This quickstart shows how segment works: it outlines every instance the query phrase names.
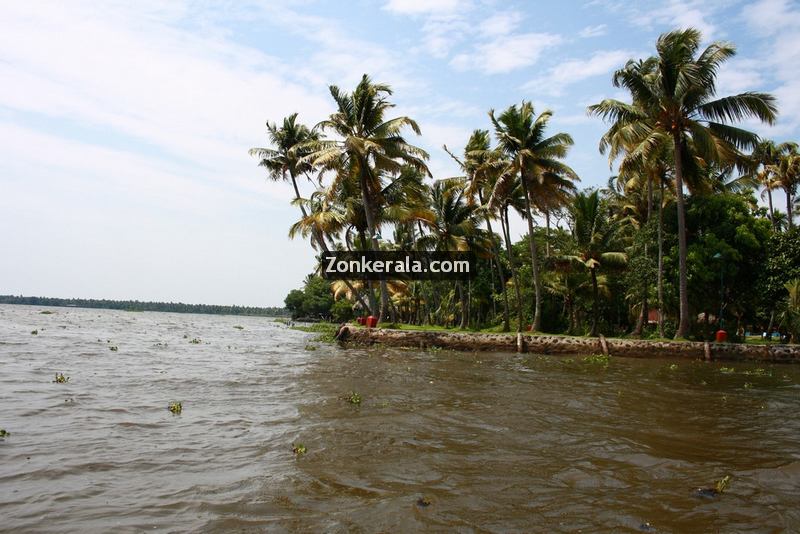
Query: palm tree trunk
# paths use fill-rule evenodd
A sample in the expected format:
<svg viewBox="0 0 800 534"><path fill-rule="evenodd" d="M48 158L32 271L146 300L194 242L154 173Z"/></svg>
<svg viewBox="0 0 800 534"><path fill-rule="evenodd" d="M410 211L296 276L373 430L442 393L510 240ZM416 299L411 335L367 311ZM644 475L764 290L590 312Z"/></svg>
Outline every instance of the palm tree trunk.
<svg viewBox="0 0 800 534"><path fill-rule="evenodd" d="M526 219L529 232L529 241L532 269L535 299L535 304L533 321L532 326L532 331L539 331L541 326L541 304L542 299L538 257L534 236L533 216L531 206L531 201L528 188L527 181L521 172L520 178L524 193L525 199Z"/></svg>
<svg viewBox="0 0 800 534"><path fill-rule="evenodd" d="M599 297L597 277L596 273L596 269L591 269L592 293L593 291L592 323L591 327L590 336L597 336L598 316L599 312L598 305Z"/></svg>
<svg viewBox="0 0 800 534"><path fill-rule="evenodd" d="M658 306L659 316L658 320L659 336L665 338L664 323L664 305L663 282L663 216L664 186L663 177L659 177L659 190L658 227L657 231L658 235L658 256L657 279Z"/></svg>
<svg viewBox="0 0 800 534"><path fill-rule="evenodd" d="M550 213L549 209L545 209L544 213L545 217L546 227L546 257L549 258L550 256L550 227L551 229L550 220Z"/></svg>
<svg viewBox="0 0 800 534"><path fill-rule="evenodd" d="M468 325L468 306L467 302L468 298L465 291L464 286L461 280L457 281L461 307L461 315L459 328L466 329Z"/></svg>
<svg viewBox="0 0 800 534"><path fill-rule="evenodd" d="M504 304L504 322L503 331L506 332L510 330L509 311L509 307L506 283L505 277L500 260L500 255L495 243L493 229L490 221L490 217L486 214L485 219L492 244L492 251L493 259L497 267L498 275L501 286ZM480 202L483 206L484 202L482 193L479 189L478 194Z"/></svg>
<svg viewBox="0 0 800 534"><path fill-rule="evenodd" d="M374 315L377 309L378 311L377 301L375 297L374 285L372 280L367 280L367 290L369 302L369 314ZM368 242L363 232L359 232L359 236L361 243L362 250L369 250Z"/></svg>
<svg viewBox="0 0 800 534"><path fill-rule="evenodd" d="M792 197L791 188L786 186L785 191L786 194L787 212L788 230L791 231L793 227Z"/></svg>
<svg viewBox="0 0 800 534"><path fill-rule="evenodd" d="M777 231L777 223L775 219L774 211L773 206L773 201L771 189L767 183L766 188L768 198L768 202L770 218L773 227L773 231Z"/></svg>
<svg viewBox="0 0 800 534"><path fill-rule="evenodd" d="M631 336L641 337L643 331L647 324L649 316L648 297L649 287L645 278L643 289L642 287L643 292L640 305L640 313L635 327ZM653 173L647 173L647 196L646 219L646 223L649 224L652 215L653 193L652 183ZM644 245L644 255L646 259L649 258L649 249L647 241Z"/></svg>
<svg viewBox="0 0 800 534"><path fill-rule="evenodd" d="M683 190L683 171L682 152L683 146L680 132L676 130L673 134L674 144L674 163L675 171L678 229L679 275L679 324L675 335L676 339L686 337L690 331L687 273L687 246L685 222L685 202Z"/></svg>
<svg viewBox="0 0 800 534"><path fill-rule="evenodd" d="M376 230L374 218L374 212L371 199L368 188L367 176L366 175L368 171L361 171L360 176L361 193L370 241L372 251L379 251L380 247L376 235ZM381 321L389 319L389 306L388 287L385 280L380 280L380 311L379 318ZM368 168L366 160L361 162L363 168Z"/></svg>
<svg viewBox="0 0 800 534"><path fill-rule="evenodd" d="M514 259L510 236L508 216L508 206L506 205L501 208L501 224L507 252L509 259L509 265L514 284L518 322L517 328L517 332L522 332L523 328L523 323L522 306L519 285L519 280L516 268L516 263Z"/></svg>

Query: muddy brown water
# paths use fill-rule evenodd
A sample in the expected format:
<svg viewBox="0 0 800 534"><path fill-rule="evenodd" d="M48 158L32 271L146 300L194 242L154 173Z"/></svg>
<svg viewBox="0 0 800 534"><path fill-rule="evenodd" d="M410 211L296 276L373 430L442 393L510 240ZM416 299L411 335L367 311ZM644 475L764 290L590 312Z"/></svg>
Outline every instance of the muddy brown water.
<svg viewBox="0 0 800 534"><path fill-rule="evenodd" d="M612 358L607 366L574 358L383 349L338 349L266 318L192 315L0 305L0 427L12 433L0 443L0 530L19 532L346 531L575 532L775 532L800 530L800 367ZM694 491L730 474L731 487L718 498L699 498ZM175 416L166 409L170 401L182 401L183 413ZM353 390L363 397L360 407L343 400ZM71 377L67 384L52 383L57 371ZM291 448L304 443L308 453L296 458Z"/></svg>

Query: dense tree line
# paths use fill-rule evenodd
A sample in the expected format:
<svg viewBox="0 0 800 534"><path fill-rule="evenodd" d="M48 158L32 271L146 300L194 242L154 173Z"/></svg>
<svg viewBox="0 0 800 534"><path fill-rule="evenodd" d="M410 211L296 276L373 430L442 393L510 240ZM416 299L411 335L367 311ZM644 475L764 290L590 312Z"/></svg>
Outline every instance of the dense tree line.
<svg viewBox="0 0 800 534"><path fill-rule="evenodd" d="M103 299L67 299L47 297L29 297L9 295L0 295L0 304L16 304L46 306L112 309L130 311L148 311L229 315L245 315L275 317L288 315L286 308L270 307L225 306L221 305L190 304L167 302L146 302L135 300L122 301Z"/></svg>
<svg viewBox="0 0 800 534"><path fill-rule="evenodd" d="M336 111L312 129L300 124L295 113L277 124L267 122L270 147L251 149L272 180L290 181L301 217L290 229L290 237L307 237L318 252L333 250L469 250L479 258L478 271L470 281L338 281L328 285L314 275L287 297L287 306L296 314L332 315L333 307L373 314L389 322L589 334L690 338L706 338L723 326L735 336L775 329L798 335L800 261L798 232L793 217L800 174L798 144L772 142L740 127L744 119L773 124L779 109L770 94L750 91L735 95L717 95L716 79L719 67L736 53L732 44L716 42L702 49L700 32L690 29L660 35L653 57L630 61L614 73L612 83L629 94L627 101L607 99L587 109L609 125L598 146L616 173L603 188L579 190L579 177L564 161L574 141L567 133L549 131L552 111L537 112L528 100L488 115L488 129L476 129L462 151L448 152L461 169L461 176L434 180L426 164L429 155L403 137L407 131L420 134L418 123L409 117L390 117L392 89L365 76L352 92L330 87ZM511 240L509 213L521 216L529 232L518 242ZM781 214L772 201L774 193L785 195L787 212ZM308 197L301 196L298 180L308 180L315 189Z"/></svg>

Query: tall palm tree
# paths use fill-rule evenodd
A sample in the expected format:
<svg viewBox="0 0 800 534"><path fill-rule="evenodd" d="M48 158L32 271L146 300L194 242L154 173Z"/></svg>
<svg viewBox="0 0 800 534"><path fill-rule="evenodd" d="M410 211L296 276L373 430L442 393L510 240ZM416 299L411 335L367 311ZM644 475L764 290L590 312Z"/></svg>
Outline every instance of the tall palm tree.
<svg viewBox="0 0 800 534"><path fill-rule="evenodd" d="M431 194L431 204L434 215L432 220L423 222L431 232L417 240L421 248L443 252L450 251L471 251L478 256L487 256L491 248L489 237L478 227L479 216L475 206L467 203L464 190L466 183L461 178L435 181ZM459 291L461 304L461 329L469 326L469 298L461 280L457 280L456 286Z"/></svg>
<svg viewBox="0 0 800 534"><path fill-rule="evenodd" d="M320 141L320 133L315 129L311 129L297 121L298 113L294 113L283 119L282 124L266 122L268 139L273 148L253 148L249 150L250 155L259 158L259 165L265 168L268 173L268 178L274 181L290 181L293 187L295 195L294 203L300 207L303 219L309 219L309 214L306 209L307 203L302 200L296 180L302 175L311 180L311 173L315 168L305 159L310 153L310 144ZM309 226L312 246L325 252L329 250L325 241L325 235L320 227ZM342 281L353 290L349 281Z"/></svg>
<svg viewBox="0 0 800 534"><path fill-rule="evenodd" d="M249 155L259 158L259 165L267 170L269 179L276 181L291 181L295 194L295 201L301 198L296 179L303 174L309 178L313 168L304 158L309 153L308 144L319 140L320 136L318 131L311 129L297 121L298 113L294 113L283 119L282 125L267 121L268 138L273 148L250 148ZM303 212L303 216L308 216L302 203L300 207Z"/></svg>
<svg viewBox="0 0 800 534"><path fill-rule="evenodd" d="M797 144L788 142L782 143L776 143L772 140L761 140L754 148L749 158L751 166L748 174L764 187L762 198L766 197L768 201L769 216L773 226L773 230L778 230L773 203L772 191L775 185L774 178L774 172L775 166L780 162L780 157L789 153L794 149L797 148Z"/></svg>
<svg viewBox="0 0 800 534"><path fill-rule="evenodd" d="M491 239L491 246L492 258L496 266L503 299L503 331L510 331L510 326L508 294L505 273L495 241L491 220L491 210L484 208L486 201L490 195L497 176L497 165L493 164L498 160L499 153L490 150L490 139L488 130L475 129L470 137L465 147L463 161L449 151L446 145L442 148L458 163L465 175L468 185L466 190L469 203L474 204L476 200L482 211L487 230Z"/></svg>
<svg viewBox="0 0 800 534"><path fill-rule="evenodd" d="M692 148L703 162L717 162L729 160L741 149L755 146L758 140L755 134L729 125L753 116L769 124L774 123L777 113L774 97L766 93L750 92L716 99L716 78L719 66L735 54L734 45L715 41L698 54L702 38L698 29L685 29L662 34L656 42L657 56L641 62L632 62L614 74L613 82L616 87L623 87L631 93L633 102L629 103L608 99L590 107L588 112L614 122L617 129L628 129L631 134L646 132L636 149L646 155L651 149L661 145L665 137L672 141L678 223L679 265L679 323L676 338L686 337L690 328L687 280L687 254L684 188L687 179L696 179L697 162L688 149Z"/></svg>
<svg viewBox="0 0 800 534"><path fill-rule="evenodd" d="M592 284L592 321L590 335L597 336L599 312L599 294L598 271L606 267L621 266L627 264L627 255L619 249L617 241L619 226L619 222L611 219L602 205L598 190L590 193L580 193L575 196L571 210L572 220L572 231L577 247L577 253L565 258L589 272Z"/></svg>
<svg viewBox="0 0 800 534"><path fill-rule="evenodd" d="M345 182L358 184L367 227L369 248L374 251L379 250L377 213L384 200L382 196L382 181L386 176L399 174L405 164L426 174L431 175L425 163L429 155L423 150L408 143L401 134L406 126L419 135L420 130L416 122L407 116L386 119L386 112L394 106L387 98L393 94L388 85L375 83L365 74L353 92L348 94L334 85L329 88L338 109L327 119L317 124L320 129L333 131L340 139L334 140L321 140L310 144L313 150L306 160L325 169L334 171L332 190L343 187ZM381 281L381 319L388 317L389 297L386 283Z"/></svg>
<svg viewBox="0 0 800 534"><path fill-rule="evenodd" d="M496 188L505 188L507 182L518 180L523 190L525 204L524 217L528 225L529 241L535 299L535 308L532 328L535 332L541 328L542 292L538 255L534 235L533 205L534 207L533 188L544 183L548 174L577 181L577 175L572 169L560 160L565 157L569 148L574 142L567 133L558 133L549 137L544 134L553 112L547 110L536 117L532 103L524 101L519 107L512 105L496 117L493 109L489 113L499 145L499 149L508 157L508 164L497 179Z"/></svg>
<svg viewBox="0 0 800 534"><path fill-rule="evenodd" d="M800 182L800 152L799 154L795 145L785 153L779 156L777 162L770 166L772 174L774 177L774 186L779 187L784 190L786 197L786 207L787 211L786 218L789 232L793 227L793 211L794 195Z"/></svg>

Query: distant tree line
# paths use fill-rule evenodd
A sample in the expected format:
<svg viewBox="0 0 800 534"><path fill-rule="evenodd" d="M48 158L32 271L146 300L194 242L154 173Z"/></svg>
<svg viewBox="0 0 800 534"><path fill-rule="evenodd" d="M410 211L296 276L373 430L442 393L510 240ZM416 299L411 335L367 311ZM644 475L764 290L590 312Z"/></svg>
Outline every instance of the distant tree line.
<svg viewBox="0 0 800 534"><path fill-rule="evenodd" d="M50 306L112 309L130 311L147 311L228 315L238 315L267 316L272 317L289 315L288 310L282 307L261 307L191 304L168 302L146 302L135 300L128 300L122 301L103 299L67 299L47 297L31 297L8 295L0 295L0 304L14 304Z"/></svg>

